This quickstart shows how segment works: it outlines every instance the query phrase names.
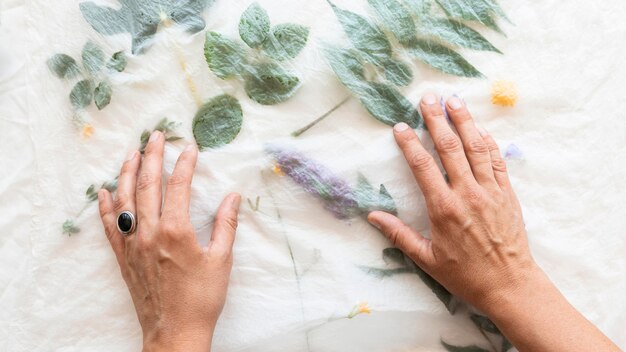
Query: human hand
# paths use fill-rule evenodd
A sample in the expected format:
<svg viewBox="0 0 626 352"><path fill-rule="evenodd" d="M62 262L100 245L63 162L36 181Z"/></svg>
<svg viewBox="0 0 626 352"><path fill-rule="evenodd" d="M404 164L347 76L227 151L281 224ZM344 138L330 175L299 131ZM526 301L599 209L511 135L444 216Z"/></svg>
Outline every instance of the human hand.
<svg viewBox="0 0 626 352"><path fill-rule="evenodd" d="M235 236L240 198L238 194L231 194L222 203L217 213L210 243L205 247L198 245L189 214L191 183L198 155L195 145L189 145L180 156L172 175L167 181L164 203L162 199L162 173L164 142L163 133L156 131L151 135L143 161L137 151L133 152L122 166L115 202L108 191L102 190L98 193L100 213L107 237L116 256L123 277L129 289L143 333L144 351L209 351L214 328L225 302L232 262L232 248ZM125 210L137 215L137 229L126 237L117 228L117 215Z"/></svg>
<svg viewBox="0 0 626 352"><path fill-rule="evenodd" d="M432 157L424 148L415 133L405 124L397 124L394 129L395 138L405 157L425 197L431 225L431 239L427 239L393 215L378 211L369 214L368 220L377 227L399 248L427 273L447 288L450 292L487 313L490 307L496 307L495 301L513 292L521 283L540 272L530 254L520 205L509 181L505 163L493 138L485 131L477 127L463 102L455 97L447 101L446 109L458 132L458 136L453 132L435 95L429 94L422 99L420 106L427 126L449 179L447 183Z"/></svg>

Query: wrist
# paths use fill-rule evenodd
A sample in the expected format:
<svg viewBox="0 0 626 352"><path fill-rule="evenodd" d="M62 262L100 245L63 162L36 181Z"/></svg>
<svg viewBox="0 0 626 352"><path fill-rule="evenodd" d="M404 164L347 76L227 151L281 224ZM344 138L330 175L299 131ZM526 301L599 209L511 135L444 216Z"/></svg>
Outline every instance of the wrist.
<svg viewBox="0 0 626 352"><path fill-rule="evenodd" d="M209 329L192 330L184 329L165 329L148 333L144 333L143 342L143 352L201 352L210 352L211 348L214 327Z"/></svg>

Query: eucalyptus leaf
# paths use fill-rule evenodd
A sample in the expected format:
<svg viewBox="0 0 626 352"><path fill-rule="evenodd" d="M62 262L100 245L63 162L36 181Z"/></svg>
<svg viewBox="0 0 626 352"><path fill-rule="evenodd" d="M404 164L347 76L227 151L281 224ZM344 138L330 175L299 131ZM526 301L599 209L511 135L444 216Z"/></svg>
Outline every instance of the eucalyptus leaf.
<svg viewBox="0 0 626 352"><path fill-rule="evenodd" d="M62 226L63 234L65 234L69 236L71 236L80 232L80 228L79 228L75 225L73 220L68 219L64 222Z"/></svg>
<svg viewBox="0 0 626 352"><path fill-rule="evenodd" d="M200 108L192 122L193 133L200 150L208 148L217 148L232 142L240 132L243 120L243 114L242 109L238 101L234 97L227 95L221 95L212 99Z"/></svg>
<svg viewBox="0 0 626 352"><path fill-rule="evenodd" d="M101 48L96 44L90 41L88 41L84 46L82 52L82 57L83 65L88 72L92 74L96 74L101 71L104 66L105 60L105 55Z"/></svg>
<svg viewBox="0 0 626 352"><path fill-rule="evenodd" d="M117 9L106 6L100 6L93 2L81 2L80 9L84 18L96 31L104 35L110 35L128 32L132 38L132 54L139 54L145 51L156 33L160 23L164 20L170 20L183 26L191 33L196 33L205 28L202 13L207 6L211 4L214 0L117 0L121 6Z"/></svg>
<svg viewBox="0 0 626 352"><path fill-rule="evenodd" d="M103 109L110 103L112 94L112 88L108 82L103 81L95 88L94 95L95 104L99 110Z"/></svg>
<svg viewBox="0 0 626 352"><path fill-rule="evenodd" d="M270 33L270 20L267 13L259 4L255 2L248 7L244 12L241 17L239 25L239 31L241 39L251 48L256 48L262 45L268 37Z"/></svg>
<svg viewBox="0 0 626 352"><path fill-rule="evenodd" d="M364 271L364 272L377 278L382 278L394 276L396 275L410 273L410 269L405 268L383 269L378 268L361 266L360 269Z"/></svg>
<svg viewBox="0 0 626 352"><path fill-rule="evenodd" d="M490 350L486 349L480 347L475 345L467 346L456 346L449 344L442 340L441 339L441 343L445 349L449 352L491 352Z"/></svg>
<svg viewBox="0 0 626 352"><path fill-rule="evenodd" d="M386 36L379 26L371 22L367 19L355 13L340 8L328 1L337 17L345 32L355 48L363 52L372 61L378 61L391 58L392 54L392 48Z"/></svg>
<svg viewBox="0 0 626 352"><path fill-rule="evenodd" d="M461 22L456 20L444 18L424 18L420 24L420 34L424 34L429 35L456 46L475 50L490 51L501 53L501 51L496 48L486 39L479 33Z"/></svg>
<svg viewBox="0 0 626 352"><path fill-rule="evenodd" d="M504 336L503 335L502 346L502 352L507 352L514 347L510 341Z"/></svg>
<svg viewBox="0 0 626 352"><path fill-rule="evenodd" d="M433 0L405 0L404 3L414 16L419 17L431 15L430 14L432 7Z"/></svg>
<svg viewBox="0 0 626 352"><path fill-rule="evenodd" d="M500 335L501 333L499 329L497 327L488 317L481 315L473 313L469 316L476 326L477 326L482 330L486 331L487 332Z"/></svg>
<svg viewBox="0 0 626 352"><path fill-rule="evenodd" d="M381 191L376 191L371 185L364 175L359 174L358 181L355 194L358 208L362 213L367 214L372 211L379 210L394 214L397 212L395 203L393 199L382 185Z"/></svg>
<svg viewBox="0 0 626 352"><path fill-rule="evenodd" d="M369 5L373 8L375 12L387 29L397 38L400 43L405 43L416 37L417 32L414 20L409 10L398 0L368 0Z"/></svg>
<svg viewBox="0 0 626 352"><path fill-rule="evenodd" d="M294 95L300 83L299 78L284 69L280 66L274 63L261 63L251 67L251 72L245 76L245 89L249 97L253 100L263 105L274 105L285 101Z"/></svg>
<svg viewBox="0 0 626 352"><path fill-rule="evenodd" d="M246 63L246 54L244 48L239 44L216 32L208 32L206 36L204 51L206 60L211 70L221 79L226 79L238 75L243 69Z"/></svg>
<svg viewBox="0 0 626 352"><path fill-rule="evenodd" d="M127 58L124 52L120 51L113 54L111 58L108 62L107 64L107 68L114 70L118 72L123 72L125 69L127 65Z"/></svg>
<svg viewBox="0 0 626 352"><path fill-rule="evenodd" d="M478 22L500 33L503 33L499 26L498 26L494 17L494 13L497 11L501 11L501 9L497 10L493 7L498 4L494 1L474 0L435 0L449 17L470 21Z"/></svg>
<svg viewBox="0 0 626 352"><path fill-rule="evenodd" d="M394 264L401 265L404 267L406 266L405 257L404 253L399 249L397 248L387 248L383 250L383 260L388 264Z"/></svg>
<svg viewBox="0 0 626 352"><path fill-rule="evenodd" d="M300 25L288 23L289 24L281 24L273 27L271 33L263 44L263 49L268 56L280 61L295 58L302 50L305 46L307 42L309 34L309 28Z"/></svg>
<svg viewBox="0 0 626 352"><path fill-rule="evenodd" d="M385 79L396 86L407 86L412 81L413 77L413 73L411 69L408 65L401 61L396 59L388 59L380 63L380 67L383 71Z"/></svg>
<svg viewBox="0 0 626 352"><path fill-rule="evenodd" d="M75 77L80 73L80 69L75 59L68 55L64 54L56 54L47 61L47 64L50 70L57 76L61 78L69 79Z"/></svg>
<svg viewBox="0 0 626 352"><path fill-rule="evenodd" d="M93 97L94 84L92 80L81 80L75 85L70 94L70 100L73 106L77 109L81 109L86 107L91 104L93 100L94 96Z"/></svg>
<svg viewBox="0 0 626 352"><path fill-rule="evenodd" d="M420 39L416 39L406 46L410 54L426 64L431 66L445 73L465 77L484 77L480 72L459 54L453 50L445 46L429 40Z"/></svg>

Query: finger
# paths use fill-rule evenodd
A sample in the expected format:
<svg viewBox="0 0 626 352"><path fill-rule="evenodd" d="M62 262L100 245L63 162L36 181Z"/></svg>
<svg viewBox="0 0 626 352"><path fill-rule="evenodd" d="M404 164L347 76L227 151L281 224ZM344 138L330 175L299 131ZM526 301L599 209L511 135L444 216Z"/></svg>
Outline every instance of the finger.
<svg viewBox="0 0 626 352"><path fill-rule="evenodd" d="M100 215L105 231L107 237L114 252L120 267L123 267L123 263L125 258L124 253L125 242L122 234L118 230L116 225L117 215L115 211L111 194L107 190L103 189L98 192L99 208Z"/></svg>
<svg viewBox="0 0 626 352"><path fill-rule="evenodd" d="M420 104L421 110L426 124L435 144L435 146L452 185L460 183L476 183L474 178L460 140L450 127L448 123L438 99L434 94L427 94L423 98Z"/></svg>
<svg viewBox="0 0 626 352"><path fill-rule="evenodd" d="M161 181L163 160L164 140L162 132L154 131L151 135L145 150L145 155L141 167L137 181L136 194L137 203L138 225L156 223L160 217L162 201L162 188Z"/></svg>
<svg viewBox="0 0 626 352"><path fill-rule="evenodd" d="M450 117L458 132L463 145L464 150L474 176L478 183L486 187L495 187L496 183L491 163L490 153L474 122L472 117L465 104L457 97L452 97L447 101L446 108Z"/></svg>
<svg viewBox="0 0 626 352"><path fill-rule="evenodd" d="M114 211L116 218L121 212L128 211L136 215L136 207L135 192L137 175L141 161L138 150L135 150L130 153L122 166L118 180L118 187L117 189L114 204Z"/></svg>
<svg viewBox="0 0 626 352"><path fill-rule="evenodd" d="M238 224L238 213L241 200L241 195L233 193L229 195L224 199L219 208L215 218L215 222L209 245L209 249L224 253L231 253Z"/></svg>
<svg viewBox="0 0 626 352"><path fill-rule="evenodd" d="M429 267L435 263L430 240L425 238L420 234L408 226L401 220L395 216L381 211L373 211L368 216L368 221L373 225L380 229L383 234L392 242L395 247L401 250L412 259L423 269L427 271Z"/></svg>
<svg viewBox="0 0 626 352"><path fill-rule="evenodd" d="M501 153L497 144L491 135L485 130L481 128L480 131L487 146L490 152L491 162L492 169L497 183L501 189L511 190L511 187L506 164L505 160L502 157Z"/></svg>
<svg viewBox="0 0 626 352"><path fill-rule="evenodd" d="M198 148L193 144L189 144L179 157L173 172L167 181L165 195L165 199L163 207L163 217L178 219L189 219L190 196L192 179L196 164L198 155Z"/></svg>
<svg viewBox="0 0 626 352"><path fill-rule="evenodd" d="M399 123L394 128L394 136L398 145L402 151L419 186L427 201L429 201L438 194L449 191L449 187L431 155L424 148L414 131L405 123Z"/></svg>

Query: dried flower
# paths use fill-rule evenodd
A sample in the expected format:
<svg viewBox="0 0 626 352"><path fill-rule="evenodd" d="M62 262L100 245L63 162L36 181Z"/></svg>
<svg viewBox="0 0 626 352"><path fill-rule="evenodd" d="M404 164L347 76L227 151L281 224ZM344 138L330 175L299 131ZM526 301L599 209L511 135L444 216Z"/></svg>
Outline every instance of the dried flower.
<svg viewBox="0 0 626 352"><path fill-rule="evenodd" d="M491 100L494 105L505 106L513 106L517 103L518 97L517 90L513 82L501 80L493 82L491 93Z"/></svg>
<svg viewBox="0 0 626 352"><path fill-rule="evenodd" d="M90 138L93 134L95 130L93 126L87 123L87 124L84 125L82 129L82 133L81 133L84 138Z"/></svg>
<svg viewBox="0 0 626 352"><path fill-rule="evenodd" d="M367 302L361 302L353 307L353 308L346 318L351 319L361 314L371 314L371 310Z"/></svg>

